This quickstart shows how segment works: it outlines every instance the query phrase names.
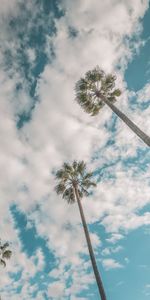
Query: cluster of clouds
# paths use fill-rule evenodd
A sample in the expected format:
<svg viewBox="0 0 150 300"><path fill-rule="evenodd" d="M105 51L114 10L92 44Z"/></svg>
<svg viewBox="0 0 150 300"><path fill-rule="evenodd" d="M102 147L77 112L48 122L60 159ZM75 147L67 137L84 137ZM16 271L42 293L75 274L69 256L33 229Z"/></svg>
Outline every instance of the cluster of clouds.
<svg viewBox="0 0 150 300"><path fill-rule="evenodd" d="M23 125L22 129L17 128L18 115L30 111L33 104L33 100L29 92L28 84L23 74L20 62L18 58L18 51L22 42L14 32L12 42L11 37L12 30L8 25L8 21L22 15L25 19L25 12L21 10L21 0L1 1L1 29L2 33L0 61L2 67L0 73L0 110L1 114L0 123L1 150L0 163L0 209L1 213L0 234L1 238L12 242L15 254L8 264L8 273L4 270L0 270L3 275L1 285L4 298L32 300L32 295L38 288L37 284L31 285L30 281L44 266L46 259L41 249L38 249L34 256L29 258L26 253L22 253L22 245L19 236L19 230L15 226L15 221L10 212L11 205L16 204L19 210L28 215L28 221L33 222L39 235L47 240L47 245L59 261L59 266L48 274L55 281L49 285L47 295L53 299L65 299L71 295L71 300L84 299L78 296L83 287L83 281L86 289L93 281L93 275L89 273L89 264L84 260L83 255L88 255L84 236L80 224L79 213L75 205L70 207L57 196L54 191L55 182L53 174L61 165L66 160L70 161L74 159L85 160L89 169L99 170L106 164L110 177L104 171L101 179L96 175L99 183L90 200L84 199L83 204L88 223L101 222L111 235L109 242L115 245L122 237L120 230L126 233L141 226L150 224L150 213L139 214L140 209L149 203L150 188L148 175L150 170L148 164L144 170L139 170L134 164L127 170L124 164L125 160L137 158L139 148L148 157L148 151L141 141L120 121L116 121L116 130L113 136L115 143L106 147L107 142L112 138L111 124L113 120L111 111L105 107L99 116L92 118L84 113L75 102L74 86L76 81L88 70L99 64L106 72L114 71L117 75L117 84L123 90L123 94L117 105L149 134L150 123L148 108L142 111L140 105L133 111L129 101L130 97L137 97L138 103L147 102L150 98L150 87L148 82L141 91L133 93L128 91L123 76L129 62L140 49L144 43L140 38L142 27L141 19L148 8L148 1L135 0L125 1L108 0L104 2L96 0L90 1L86 0L78 1L63 0L59 5L64 14L59 19L55 19L56 34L46 33L45 53L48 57L48 61L44 69L37 79L36 94L39 100L33 109L31 119ZM107 257L102 258L104 269L121 268L123 264L110 258L114 248L102 249ZM39 6L35 6L36 1L27 1L27 12L34 11L34 18L27 21L28 28L33 28L33 21L39 14ZM27 46L26 53L32 69L37 59L37 49ZM102 245L99 234L94 232L91 236L95 250ZM9 49L14 61L9 67L5 67L5 52ZM11 274L22 272L21 278L17 282ZM13 292L22 284L23 288L18 296ZM66 289L67 281L70 275L72 279L72 285ZM35 299L43 300L43 293L39 291ZM19 81L22 87L18 94L16 87ZM55 55L52 60L50 49L51 44ZM148 159L141 158L144 165ZM16 284L12 290L12 282ZM31 82L34 75L30 74ZM38 203L39 211L35 210ZM69 271L64 270L70 265Z"/></svg>

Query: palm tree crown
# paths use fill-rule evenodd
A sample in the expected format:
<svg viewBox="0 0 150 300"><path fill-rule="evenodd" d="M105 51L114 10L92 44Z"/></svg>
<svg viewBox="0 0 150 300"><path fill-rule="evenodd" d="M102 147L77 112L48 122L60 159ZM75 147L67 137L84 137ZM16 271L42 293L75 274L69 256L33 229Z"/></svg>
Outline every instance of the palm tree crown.
<svg viewBox="0 0 150 300"><path fill-rule="evenodd" d="M77 187L80 198L82 198L84 195L87 196L89 195L88 189L92 186L96 186L96 182L91 181L91 177L93 176L93 172L87 172L86 168L86 164L82 161L79 162L75 161L71 165L67 163L64 163L62 168L56 172L56 179L60 181L59 182L56 187L55 189L56 189L57 194L62 194L62 196L67 202L71 204L75 202L76 200L75 194L74 191L75 186Z"/></svg>
<svg viewBox="0 0 150 300"><path fill-rule="evenodd" d="M12 251L8 249L9 245L9 243L7 242L2 245L1 240L0 242L0 264L4 266L5 268L6 264L5 259L10 259L11 255L12 255Z"/></svg>
<svg viewBox="0 0 150 300"><path fill-rule="evenodd" d="M76 84L75 88L76 92L76 100L86 112L93 116L98 114L101 108L106 104L124 123L143 141L146 145L150 147L150 137L143 131L131 120L121 111L114 105L117 97L121 95L121 91L119 89L115 89L115 83L116 77L111 74L107 75L98 67L97 67L91 71L88 71L85 75L85 77L80 79Z"/></svg>
<svg viewBox="0 0 150 300"><path fill-rule="evenodd" d="M83 108L86 112L94 116L94 115L98 114L100 109L105 105L105 102L103 101L103 97L107 97L108 100L113 103L116 101L116 97L120 96L121 95L121 91L119 89L115 89L115 83L116 77L111 74L106 75L103 70L101 70L98 66L92 70L87 72L85 75L85 77L80 79L76 84L75 88L76 94L76 100Z"/></svg>

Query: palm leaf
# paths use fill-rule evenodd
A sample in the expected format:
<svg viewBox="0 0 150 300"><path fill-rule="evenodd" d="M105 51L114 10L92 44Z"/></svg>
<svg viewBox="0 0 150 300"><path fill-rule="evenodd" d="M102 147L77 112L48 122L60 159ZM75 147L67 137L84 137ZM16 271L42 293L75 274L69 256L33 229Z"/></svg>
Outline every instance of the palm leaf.
<svg viewBox="0 0 150 300"><path fill-rule="evenodd" d="M68 188L64 191L63 195L63 199L67 200L67 202L71 204L75 202L75 198L74 191L72 187L69 188Z"/></svg>
<svg viewBox="0 0 150 300"><path fill-rule="evenodd" d="M84 180L92 178L93 174L94 173L90 172L88 173L84 176Z"/></svg>
<svg viewBox="0 0 150 300"><path fill-rule="evenodd" d="M76 92L79 91L83 91L81 92L86 91L87 87L87 81L83 78L81 78L76 84L75 88Z"/></svg>
<svg viewBox="0 0 150 300"><path fill-rule="evenodd" d="M104 105L104 103L100 102L100 103L94 106L93 104L93 107L91 115L94 116L98 114L100 110Z"/></svg>
<svg viewBox="0 0 150 300"><path fill-rule="evenodd" d="M65 170L61 169L57 171L56 174L57 179L62 179L64 175L64 171Z"/></svg>
<svg viewBox="0 0 150 300"><path fill-rule="evenodd" d="M77 161L75 159L73 162L73 169L76 170L78 165Z"/></svg>
<svg viewBox="0 0 150 300"><path fill-rule="evenodd" d="M116 77L114 75L110 74L108 75L107 75L103 81L102 88L103 90L108 92L108 91L113 89L115 85L115 83Z"/></svg>
<svg viewBox="0 0 150 300"><path fill-rule="evenodd" d="M83 195L87 197L89 196L89 192L84 188L83 189L83 185L81 190L82 192L82 198L83 196Z"/></svg>
<svg viewBox="0 0 150 300"><path fill-rule="evenodd" d="M0 249L4 251L5 249L9 247L9 243L8 242L4 243L4 244L0 246Z"/></svg>
<svg viewBox="0 0 150 300"><path fill-rule="evenodd" d="M11 255L12 255L12 251L10 250L5 250L2 255L2 257L6 259L10 259Z"/></svg>
<svg viewBox="0 0 150 300"><path fill-rule="evenodd" d="M83 176L86 170L86 165L84 161L80 161L78 164L78 169L77 167L78 173L82 176Z"/></svg>
<svg viewBox="0 0 150 300"><path fill-rule="evenodd" d="M119 89L115 89L111 94L111 96L118 97L121 95L121 90Z"/></svg>
<svg viewBox="0 0 150 300"><path fill-rule="evenodd" d="M58 195L61 194L63 194L65 190L66 186L65 188L65 184L63 184L62 182L60 183L57 185L56 184L55 190Z"/></svg>
<svg viewBox="0 0 150 300"><path fill-rule="evenodd" d="M1 266L6 267L6 262L2 259L0 259L0 265L3 265Z"/></svg>
<svg viewBox="0 0 150 300"><path fill-rule="evenodd" d="M92 181L88 180L83 180L82 183L83 186L87 188L90 188L92 186L96 187L96 183Z"/></svg>

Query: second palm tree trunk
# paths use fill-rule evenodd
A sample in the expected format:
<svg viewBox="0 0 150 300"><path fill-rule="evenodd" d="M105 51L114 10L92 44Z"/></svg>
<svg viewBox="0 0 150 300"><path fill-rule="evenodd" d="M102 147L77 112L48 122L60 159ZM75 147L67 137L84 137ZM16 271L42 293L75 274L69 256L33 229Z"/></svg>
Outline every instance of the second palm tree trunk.
<svg viewBox="0 0 150 300"><path fill-rule="evenodd" d="M95 256L93 251L91 242L90 237L87 226L83 210L80 199L78 192L77 186L74 187L74 188L77 201L79 209L82 222L84 230L87 243L90 256L92 264L93 269L95 276L98 287L99 292L101 299L102 300L107 300L106 297L102 281L97 267Z"/></svg>
<svg viewBox="0 0 150 300"><path fill-rule="evenodd" d="M112 103L105 97L102 94L101 96L102 100L111 108L114 113L116 113L116 114L121 120L125 122L125 123L136 135L140 137L143 142L150 147L150 137L146 134L135 124L123 113Z"/></svg>

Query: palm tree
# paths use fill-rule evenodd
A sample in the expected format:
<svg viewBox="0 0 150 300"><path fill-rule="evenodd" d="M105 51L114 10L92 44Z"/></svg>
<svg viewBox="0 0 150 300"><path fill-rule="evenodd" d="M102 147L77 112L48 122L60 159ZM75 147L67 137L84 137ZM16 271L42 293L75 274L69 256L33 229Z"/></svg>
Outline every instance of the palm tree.
<svg viewBox="0 0 150 300"><path fill-rule="evenodd" d="M146 134L135 124L123 113L114 105L117 97L121 95L121 91L119 89L115 89L115 83L116 77L110 74L106 75L103 70L97 67L92 70L86 73L84 78L82 78L77 82L75 87L76 93L76 101L82 106L85 111L93 116L99 113L100 109L106 104L111 108L114 113L129 127L135 134L141 138L146 145L150 146L150 137Z"/></svg>
<svg viewBox="0 0 150 300"><path fill-rule="evenodd" d="M56 172L56 179L59 181L55 188L57 193L58 194L62 194L62 198L66 200L70 204L77 202L78 204L79 209L82 222L84 230L88 248L91 261L97 284L98 286L99 293L101 297L101 300L106 300L106 296L105 293L100 274L99 273L97 266L96 261L92 247L92 246L89 233L84 214L81 202L81 198L84 196L88 196L89 194L88 189L93 186L96 186L95 181L94 183L91 179L93 174L91 172L87 174L86 168L86 164L82 161L80 162L74 161L72 165L67 164L69 163L64 163L62 168Z"/></svg>
<svg viewBox="0 0 150 300"><path fill-rule="evenodd" d="M4 265L2 266L6 267L6 261L4 260L10 259L11 255L12 255L12 251L6 248L10 247L9 246L9 243L7 242L2 245L1 240L0 242L0 265Z"/></svg>

